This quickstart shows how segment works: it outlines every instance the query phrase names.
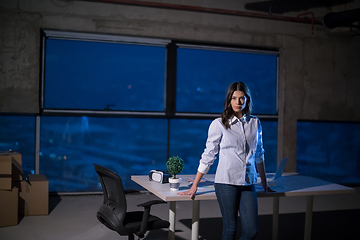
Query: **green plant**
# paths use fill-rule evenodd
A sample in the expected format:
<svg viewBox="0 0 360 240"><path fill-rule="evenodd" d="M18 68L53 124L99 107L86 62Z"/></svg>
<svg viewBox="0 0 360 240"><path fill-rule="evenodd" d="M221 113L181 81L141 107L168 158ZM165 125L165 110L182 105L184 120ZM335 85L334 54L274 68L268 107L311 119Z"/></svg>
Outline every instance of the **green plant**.
<svg viewBox="0 0 360 240"><path fill-rule="evenodd" d="M184 163L183 159L178 156L175 156L171 157L167 160L166 165L168 173L169 173L173 175L173 178L176 178L176 175L179 174L180 174L184 167Z"/></svg>

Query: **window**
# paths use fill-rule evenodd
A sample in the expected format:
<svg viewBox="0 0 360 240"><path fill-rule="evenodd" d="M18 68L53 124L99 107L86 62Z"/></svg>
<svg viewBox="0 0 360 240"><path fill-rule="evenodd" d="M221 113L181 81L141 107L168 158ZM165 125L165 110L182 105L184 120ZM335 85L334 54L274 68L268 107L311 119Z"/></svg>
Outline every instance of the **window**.
<svg viewBox="0 0 360 240"><path fill-rule="evenodd" d="M239 49L219 48L204 47L200 48L195 46L180 45L177 52L177 111L182 112L192 112L219 113L223 111L223 104L225 99L226 89L231 83L238 81L242 81L250 88L254 104L254 114L260 114L275 115L277 112L276 104L277 82L277 53L271 52L251 52Z"/></svg>
<svg viewBox="0 0 360 240"><path fill-rule="evenodd" d="M166 40L125 37L95 34L86 34L52 31L45 30L43 41L44 71L42 85L42 107L45 112L54 112L53 109L72 110L76 109L98 111L164 111L165 101L166 45L170 42Z"/></svg>
<svg viewBox="0 0 360 240"><path fill-rule="evenodd" d="M40 172L45 174L49 180L49 185L50 191L71 192L94 191L101 191L101 187L98 183L98 177L94 169L93 163L107 167L118 173L122 178L123 184L128 188L137 188L136 184L131 182L130 177L133 174L142 174L147 173L152 169L160 169L166 160L167 148L167 125L165 119L131 118L123 118L79 117L45 116L41 118L40 167Z"/></svg>
<svg viewBox="0 0 360 240"><path fill-rule="evenodd" d="M101 42L55 39L47 39L46 44L45 100L44 108L69 109L121 110L142 111L164 111L164 106L165 60L165 47L161 46L155 46L117 43L109 42Z"/></svg>
<svg viewBox="0 0 360 240"><path fill-rule="evenodd" d="M341 184L360 184L360 165L358 159L360 159L360 153L359 149L360 143L359 137L360 131L360 123L336 122L320 122L298 121L297 126L297 172L301 174L310 176Z"/></svg>

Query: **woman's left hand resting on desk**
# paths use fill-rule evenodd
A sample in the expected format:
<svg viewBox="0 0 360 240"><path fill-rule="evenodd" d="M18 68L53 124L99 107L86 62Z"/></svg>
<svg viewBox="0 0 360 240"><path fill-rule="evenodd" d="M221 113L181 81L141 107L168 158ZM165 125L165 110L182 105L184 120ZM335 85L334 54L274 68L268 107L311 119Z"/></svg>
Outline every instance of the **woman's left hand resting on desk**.
<svg viewBox="0 0 360 240"><path fill-rule="evenodd" d="M181 192L176 194L181 195L190 195L190 198L194 200L195 196L196 191L197 193L197 188L198 184L204 175L204 174L198 171L196 175L192 185L190 189L187 191Z"/></svg>
<svg viewBox="0 0 360 240"><path fill-rule="evenodd" d="M261 179L261 183L264 189L264 192L267 193L271 192L275 192L275 191L271 189L267 182L265 171L265 169L264 162L262 162L257 164L257 168Z"/></svg>
<svg viewBox="0 0 360 240"><path fill-rule="evenodd" d="M264 189L265 193L275 192L277 191L272 190L268 184Z"/></svg>

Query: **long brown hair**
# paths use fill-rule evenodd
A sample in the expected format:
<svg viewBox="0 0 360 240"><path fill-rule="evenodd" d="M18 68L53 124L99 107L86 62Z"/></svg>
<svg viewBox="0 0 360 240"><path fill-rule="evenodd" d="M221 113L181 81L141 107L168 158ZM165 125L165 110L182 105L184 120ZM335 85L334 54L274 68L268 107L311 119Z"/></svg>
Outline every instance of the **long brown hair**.
<svg viewBox="0 0 360 240"><path fill-rule="evenodd" d="M222 120L222 123L225 125L226 129L230 128L229 121L235 114L231 106L231 102L232 96L235 91L243 91L245 95L247 98L246 106L243 111L243 114L250 115L252 111L252 104L250 91L249 89L243 82L239 81L240 82L235 82L233 83L228 87L226 96L224 104L224 110L221 116Z"/></svg>

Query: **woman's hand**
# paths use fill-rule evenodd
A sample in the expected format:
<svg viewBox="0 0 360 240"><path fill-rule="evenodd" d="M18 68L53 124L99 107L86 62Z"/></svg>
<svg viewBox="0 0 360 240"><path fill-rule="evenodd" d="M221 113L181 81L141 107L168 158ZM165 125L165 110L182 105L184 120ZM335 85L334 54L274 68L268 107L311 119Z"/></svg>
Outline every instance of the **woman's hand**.
<svg viewBox="0 0 360 240"><path fill-rule="evenodd" d="M261 163L257 163L257 168L261 179L261 183L264 189L264 191L265 193L270 192L274 192L276 191L272 190L268 184L266 177L265 167L264 162L259 162Z"/></svg>
<svg viewBox="0 0 360 240"><path fill-rule="evenodd" d="M178 193L178 195L190 195L190 198L194 200L195 196L196 191L197 193L197 188L198 184L201 180L204 175L204 174L198 171L196 175L192 185L190 189L187 191Z"/></svg>
<svg viewBox="0 0 360 240"><path fill-rule="evenodd" d="M267 186L263 186L264 188L265 193L275 192L277 191L272 190L268 184L265 185Z"/></svg>
<svg viewBox="0 0 360 240"><path fill-rule="evenodd" d="M176 193L179 195L190 195L190 198L194 200L195 196L196 191L197 193L197 186L195 186L193 185L188 191Z"/></svg>

